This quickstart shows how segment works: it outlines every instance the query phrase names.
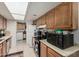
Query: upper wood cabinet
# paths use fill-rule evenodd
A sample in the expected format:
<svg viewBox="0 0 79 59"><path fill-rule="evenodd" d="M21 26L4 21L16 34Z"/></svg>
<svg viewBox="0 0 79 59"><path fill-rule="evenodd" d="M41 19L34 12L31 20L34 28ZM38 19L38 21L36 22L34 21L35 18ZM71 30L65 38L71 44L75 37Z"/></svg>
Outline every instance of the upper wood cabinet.
<svg viewBox="0 0 79 59"><path fill-rule="evenodd" d="M42 16L41 19L41 25L45 25L46 23L46 21L45 16Z"/></svg>
<svg viewBox="0 0 79 59"><path fill-rule="evenodd" d="M26 24L24 23L17 22L17 30L25 30L26 28Z"/></svg>
<svg viewBox="0 0 79 59"><path fill-rule="evenodd" d="M73 3L65 2L67 3L63 3L56 7L55 10L55 28L66 29L70 30L69 29L71 30L72 29L77 29L78 23L77 24L78 16L78 4L77 3ZM74 8L74 6L75 6L75 7ZM75 12L75 10L76 10L76 11Z"/></svg>
<svg viewBox="0 0 79 59"><path fill-rule="evenodd" d="M54 18L55 20L55 14L54 16L55 12L54 14L55 10L54 9L52 10L45 15L46 17L46 24L48 29L50 29L54 27L55 22Z"/></svg>
<svg viewBox="0 0 79 59"><path fill-rule="evenodd" d="M3 29L6 29L7 27L7 21L4 17L3 24Z"/></svg>
<svg viewBox="0 0 79 59"><path fill-rule="evenodd" d="M55 8L55 27L58 28L62 28L63 29L67 27L68 28L69 28L73 25L72 24L71 11L72 4L70 3L63 3L61 4Z"/></svg>
<svg viewBox="0 0 79 59"><path fill-rule="evenodd" d="M6 29L7 27L7 21L4 17L0 15L0 29Z"/></svg>
<svg viewBox="0 0 79 59"><path fill-rule="evenodd" d="M73 30L78 28L78 3L76 2L64 2L60 4L48 12L44 15L42 16L38 19L37 20L37 24L35 25L39 26L43 24L46 24L47 28L50 29L60 29L58 28L65 30ZM45 19L45 20L44 21L44 19Z"/></svg>
<svg viewBox="0 0 79 59"><path fill-rule="evenodd" d="M3 29L3 19L0 15L0 29Z"/></svg>

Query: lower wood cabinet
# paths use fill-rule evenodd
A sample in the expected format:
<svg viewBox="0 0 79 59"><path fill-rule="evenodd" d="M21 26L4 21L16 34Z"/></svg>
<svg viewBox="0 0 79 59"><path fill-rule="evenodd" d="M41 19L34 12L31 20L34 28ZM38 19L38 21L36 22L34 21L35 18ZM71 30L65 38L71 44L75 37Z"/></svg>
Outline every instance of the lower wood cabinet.
<svg viewBox="0 0 79 59"><path fill-rule="evenodd" d="M7 53L7 42L5 40L2 44L2 54L4 57Z"/></svg>
<svg viewBox="0 0 79 59"><path fill-rule="evenodd" d="M47 52L48 56L49 57L61 57L61 55L56 52L52 49L48 47L48 54Z"/></svg>
<svg viewBox="0 0 79 59"><path fill-rule="evenodd" d="M45 44L41 43L40 46L40 56L42 57L46 57L47 55L47 46Z"/></svg>
<svg viewBox="0 0 79 59"><path fill-rule="evenodd" d="M40 57L61 57L61 55L57 53L57 52L50 48L46 45L42 43L40 43Z"/></svg>
<svg viewBox="0 0 79 59"><path fill-rule="evenodd" d="M0 58L2 55L2 44L0 44Z"/></svg>
<svg viewBox="0 0 79 59"><path fill-rule="evenodd" d="M0 43L0 57L5 57L8 53L9 50L11 46L11 43L10 38L4 41L5 42Z"/></svg>

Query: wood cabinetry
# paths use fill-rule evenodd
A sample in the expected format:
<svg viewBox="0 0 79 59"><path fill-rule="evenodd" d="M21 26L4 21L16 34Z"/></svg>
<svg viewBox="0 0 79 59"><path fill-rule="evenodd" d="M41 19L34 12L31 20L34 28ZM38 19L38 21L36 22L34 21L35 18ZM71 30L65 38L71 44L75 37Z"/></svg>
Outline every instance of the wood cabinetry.
<svg viewBox="0 0 79 59"><path fill-rule="evenodd" d="M47 46L42 43L41 42L40 49L40 56L42 57L46 57L47 55Z"/></svg>
<svg viewBox="0 0 79 59"><path fill-rule="evenodd" d="M2 56L2 44L0 44L0 56Z"/></svg>
<svg viewBox="0 0 79 59"><path fill-rule="evenodd" d="M55 8L55 27L58 28L63 28L61 29L67 28L71 28L72 26L72 21L71 17L72 19L71 15L71 11L72 3L63 3L61 4Z"/></svg>
<svg viewBox="0 0 79 59"><path fill-rule="evenodd" d="M4 57L7 53L7 44L5 40L2 44L2 54Z"/></svg>
<svg viewBox="0 0 79 59"><path fill-rule="evenodd" d="M48 29L50 29L54 27L55 22L54 18L55 20L55 14L54 16L55 12L54 9L52 10L45 15L46 19L46 24Z"/></svg>
<svg viewBox="0 0 79 59"><path fill-rule="evenodd" d="M40 43L40 56L43 57L61 57L61 55L54 51L54 50L50 48L46 45L42 43Z"/></svg>
<svg viewBox="0 0 79 59"><path fill-rule="evenodd" d="M24 23L17 22L17 30L25 30L26 28L26 24Z"/></svg>
<svg viewBox="0 0 79 59"><path fill-rule="evenodd" d="M46 21L45 16L42 16L41 19L41 25L45 25L46 23Z"/></svg>
<svg viewBox="0 0 79 59"><path fill-rule="evenodd" d="M6 29L7 25L7 21L4 17L0 15L0 29Z"/></svg>
<svg viewBox="0 0 79 59"><path fill-rule="evenodd" d="M0 18L0 29L3 29L3 19L1 15Z"/></svg>
<svg viewBox="0 0 79 59"><path fill-rule="evenodd" d="M0 57L3 57L7 55L9 50L11 46L11 43L10 38L6 40L1 43L0 44Z"/></svg>
<svg viewBox="0 0 79 59"><path fill-rule="evenodd" d="M76 2L73 3L73 2L64 2L60 4L51 10L44 15L40 17L39 19L37 19L37 24L36 25L39 26L43 24L46 24L46 25L48 29L57 29L59 28L64 30L73 30L78 28L78 3ZM45 17L45 18L44 17ZM43 18L44 18L44 19ZM44 20L45 19L45 20Z"/></svg>
<svg viewBox="0 0 79 59"><path fill-rule="evenodd" d="M7 21L4 17L3 24L3 29L6 29L7 27Z"/></svg>
<svg viewBox="0 0 79 59"><path fill-rule="evenodd" d="M52 49L48 47L48 54L47 52L48 56L49 57L60 57L61 55L56 52Z"/></svg>

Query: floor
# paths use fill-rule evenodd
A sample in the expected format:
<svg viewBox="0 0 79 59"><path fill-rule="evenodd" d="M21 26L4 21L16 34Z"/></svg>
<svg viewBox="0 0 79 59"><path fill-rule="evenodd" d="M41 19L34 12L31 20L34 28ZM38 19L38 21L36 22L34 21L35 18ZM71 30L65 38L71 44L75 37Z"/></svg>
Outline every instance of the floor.
<svg viewBox="0 0 79 59"><path fill-rule="evenodd" d="M33 48L31 48L27 45L25 40L21 40L23 41L17 41L17 45L14 47L10 49L9 54L20 51L23 51L24 57L36 57L34 52Z"/></svg>

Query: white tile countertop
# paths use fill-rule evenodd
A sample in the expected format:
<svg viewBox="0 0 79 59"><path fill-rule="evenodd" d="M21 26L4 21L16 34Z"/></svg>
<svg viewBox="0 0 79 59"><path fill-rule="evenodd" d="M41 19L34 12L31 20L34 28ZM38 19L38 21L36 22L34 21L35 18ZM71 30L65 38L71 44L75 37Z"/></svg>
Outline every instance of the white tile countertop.
<svg viewBox="0 0 79 59"><path fill-rule="evenodd" d="M40 42L44 43L46 45L50 48L54 50L61 55L66 57L69 56L74 53L78 51L79 51L79 44L75 44L74 46L64 49L61 49L49 43L44 39L45 40L40 40Z"/></svg>

